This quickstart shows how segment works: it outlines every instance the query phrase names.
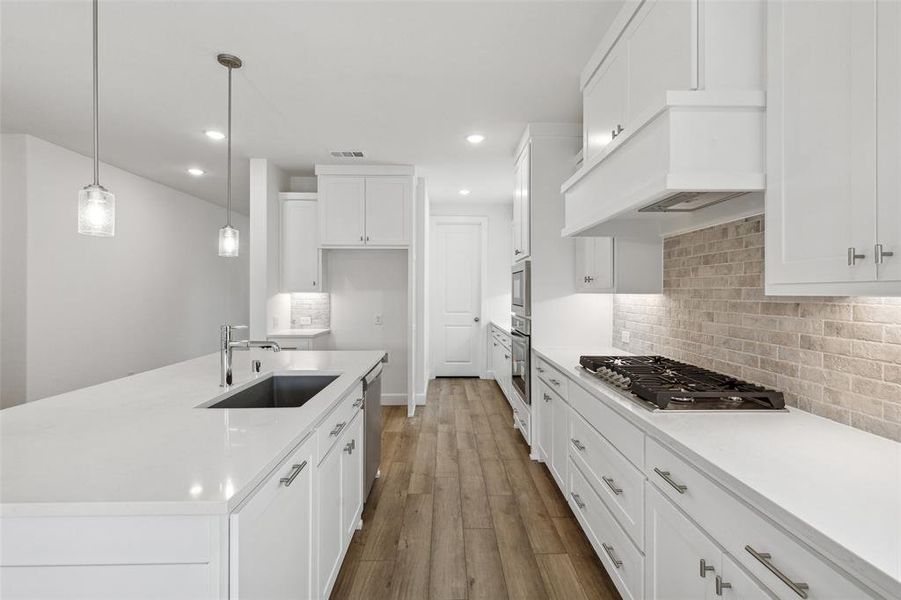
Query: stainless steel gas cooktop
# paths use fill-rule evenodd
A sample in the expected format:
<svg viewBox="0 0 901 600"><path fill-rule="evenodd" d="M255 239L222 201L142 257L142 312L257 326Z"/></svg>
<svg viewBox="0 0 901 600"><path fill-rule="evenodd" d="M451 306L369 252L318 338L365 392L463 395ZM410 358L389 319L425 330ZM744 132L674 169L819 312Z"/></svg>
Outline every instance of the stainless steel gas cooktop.
<svg viewBox="0 0 901 600"><path fill-rule="evenodd" d="M616 387L630 392L648 408L662 410L784 410L785 404L783 394L733 377L660 356L580 356L580 364L583 369Z"/></svg>

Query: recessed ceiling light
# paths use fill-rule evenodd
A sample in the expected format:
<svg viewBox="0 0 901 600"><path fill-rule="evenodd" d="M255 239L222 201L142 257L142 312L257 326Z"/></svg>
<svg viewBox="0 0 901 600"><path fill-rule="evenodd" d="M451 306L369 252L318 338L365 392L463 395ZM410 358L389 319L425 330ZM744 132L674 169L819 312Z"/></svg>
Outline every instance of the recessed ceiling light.
<svg viewBox="0 0 901 600"><path fill-rule="evenodd" d="M471 191L468 189L462 189L458 191L461 196L466 196L470 195Z"/></svg>
<svg viewBox="0 0 901 600"><path fill-rule="evenodd" d="M206 136L213 140L219 141L225 139L226 135L220 131L216 130L205 130L204 133Z"/></svg>
<svg viewBox="0 0 901 600"><path fill-rule="evenodd" d="M205 174L204 170L196 167L192 167L187 170L188 173L193 176L197 177L201 176Z"/></svg>
<svg viewBox="0 0 901 600"><path fill-rule="evenodd" d="M466 140L471 144L476 145L481 143L485 140L485 136L481 134L471 134L471 135L467 136Z"/></svg>

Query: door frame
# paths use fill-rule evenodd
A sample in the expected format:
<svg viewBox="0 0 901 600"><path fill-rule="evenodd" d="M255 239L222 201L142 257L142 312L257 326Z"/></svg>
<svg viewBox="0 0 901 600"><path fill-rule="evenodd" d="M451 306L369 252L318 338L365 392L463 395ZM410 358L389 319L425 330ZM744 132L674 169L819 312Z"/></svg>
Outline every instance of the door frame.
<svg viewBox="0 0 901 600"><path fill-rule="evenodd" d="M479 224L481 231L480 270L479 329L477 335L477 361L478 377L487 379L486 352L486 339L488 328L488 323L485 318L486 308L485 294L487 289L488 253L488 228L489 220L487 216L471 215L434 215L430 217L429 230L429 272L432 267L432 261L439 257L436 249L430 246L437 242L436 227L442 224ZM435 367L436 363L433 342L436 336L430 336L429 351L429 379L435 379ZM428 310L427 320L430 324L433 313L432 304L438 296L429 289ZM435 285L437 278L430 273L429 280L431 286Z"/></svg>

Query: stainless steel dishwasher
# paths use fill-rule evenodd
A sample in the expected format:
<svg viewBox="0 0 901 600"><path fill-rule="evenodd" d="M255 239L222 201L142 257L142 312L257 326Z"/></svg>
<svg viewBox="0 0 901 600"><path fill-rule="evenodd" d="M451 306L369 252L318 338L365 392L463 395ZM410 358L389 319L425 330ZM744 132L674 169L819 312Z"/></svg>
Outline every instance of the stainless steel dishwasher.
<svg viewBox="0 0 901 600"><path fill-rule="evenodd" d="M364 499L368 499L368 496L375 479L379 476L379 471L381 447L381 383L382 365L380 361L363 379L365 430L365 446L364 461L365 465L364 480Z"/></svg>

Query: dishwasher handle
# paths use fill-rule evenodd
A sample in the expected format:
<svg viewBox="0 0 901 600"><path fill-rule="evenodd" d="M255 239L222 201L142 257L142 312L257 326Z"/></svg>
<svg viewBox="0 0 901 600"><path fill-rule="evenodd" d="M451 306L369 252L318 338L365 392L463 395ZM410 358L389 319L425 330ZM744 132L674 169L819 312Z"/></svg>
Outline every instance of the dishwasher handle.
<svg viewBox="0 0 901 600"><path fill-rule="evenodd" d="M374 381L381 376L382 372L382 363L380 362L371 370L364 376L363 381L364 392L372 383Z"/></svg>

